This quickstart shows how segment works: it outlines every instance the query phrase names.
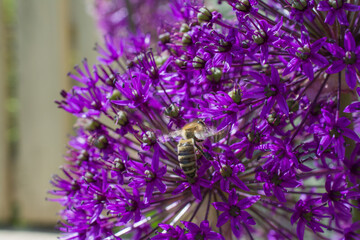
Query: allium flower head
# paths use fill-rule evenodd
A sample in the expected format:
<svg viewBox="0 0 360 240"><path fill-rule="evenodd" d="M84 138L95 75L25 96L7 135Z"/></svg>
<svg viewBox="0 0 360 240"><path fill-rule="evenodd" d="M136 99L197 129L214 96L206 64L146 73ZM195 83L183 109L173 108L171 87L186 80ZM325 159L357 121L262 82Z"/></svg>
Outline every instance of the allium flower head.
<svg viewBox="0 0 360 240"><path fill-rule="evenodd" d="M354 210L359 208L360 154L359 122L360 16L358 1L329 0L323 1L302 0L286 1L221 0L209 7L199 0L144 1L96 0L96 12L100 27L105 35L104 42L97 45L99 63L90 67L86 60L68 75L79 83L70 90L61 92L62 99L56 102L58 106L76 117L75 134L70 139L62 176L55 176L51 182L56 189L50 191L52 199L63 206L59 228L64 234L60 239L181 239L358 239L359 222Z"/></svg>

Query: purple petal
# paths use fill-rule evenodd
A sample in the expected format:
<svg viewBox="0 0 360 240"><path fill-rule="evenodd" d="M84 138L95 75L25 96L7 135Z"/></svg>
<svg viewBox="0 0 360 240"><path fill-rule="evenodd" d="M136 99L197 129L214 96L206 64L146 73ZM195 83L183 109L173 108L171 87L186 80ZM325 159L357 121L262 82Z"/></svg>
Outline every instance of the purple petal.
<svg viewBox="0 0 360 240"><path fill-rule="evenodd" d="M216 202L212 203L212 204L216 210L223 211L228 211L229 209L229 205L227 203L221 202Z"/></svg>
<svg viewBox="0 0 360 240"><path fill-rule="evenodd" d="M182 224L183 222L184 226L190 230L190 232L196 232L200 231L200 229L196 224L191 222L187 222L183 221Z"/></svg>
<svg viewBox="0 0 360 240"><path fill-rule="evenodd" d="M351 89L354 89L356 85L357 82L356 71L354 67L355 66L349 65L348 66L345 71L345 78L346 82Z"/></svg>
<svg viewBox="0 0 360 240"><path fill-rule="evenodd" d="M311 52L314 52L315 53L319 51L321 47L323 47L325 42L327 38L325 37L320 39L319 39L312 44L311 45Z"/></svg>
<svg viewBox="0 0 360 240"><path fill-rule="evenodd" d="M332 74L337 73L344 69L346 66L346 65L343 60L338 60L334 62L333 62L331 66L326 70L327 73Z"/></svg>
<svg viewBox="0 0 360 240"><path fill-rule="evenodd" d="M283 190L279 187L275 187L274 190L274 194L277 199L281 202L286 202L285 194L284 194Z"/></svg>
<svg viewBox="0 0 360 240"><path fill-rule="evenodd" d="M279 107L282 112L288 116L289 114L289 109L286 101L284 97L285 96L283 96L279 94L276 97Z"/></svg>
<svg viewBox="0 0 360 240"><path fill-rule="evenodd" d="M240 188L241 189L247 191L249 191L249 188L236 176L231 176L230 178L234 184Z"/></svg>
<svg viewBox="0 0 360 240"><path fill-rule="evenodd" d="M349 24L347 19L347 15L344 9L339 9L337 12L337 17L340 24L343 25L348 26Z"/></svg>
<svg viewBox="0 0 360 240"><path fill-rule="evenodd" d="M347 113L359 112L360 110L360 102L353 102L344 109L344 112Z"/></svg>
<svg viewBox="0 0 360 240"><path fill-rule="evenodd" d="M161 193L164 193L166 191L167 187L161 180L157 179L156 182L156 186Z"/></svg>
<svg viewBox="0 0 360 240"><path fill-rule="evenodd" d="M273 97L271 97L266 100L260 115L261 118L264 118L265 117L267 113L269 113L275 102L275 98Z"/></svg>
<svg viewBox="0 0 360 240"><path fill-rule="evenodd" d="M229 213L227 212L225 212L221 214L220 215L218 218L218 220L216 226L219 227L220 227L226 223L230 217Z"/></svg>
<svg viewBox="0 0 360 240"><path fill-rule="evenodd" d="M287 65L283 72L283 76L285 76L294 71L300 66L301 62L298 58L295 57L290 60L290 61Z"/></svg>
<svg viewBox="0 0 360 240"><path fill-rule="evenodd" d="M303 70L306 76L309 77L310 80L313 80L314 78L314 74L313 67L311 63L312 62L306 62L301 66L303 66Z"/></svg>
<svg viewBox="0 0 360 240"><path fill-rule="evenodd" d="M235 219L231 219L231 228L234 235L238 238L241 236L241 226L239 225L239 221Z"/></svg>
<svg viewBox="0 0 360 240"><path fill-rule="evenodd" d="M318 66L323 67L327 65L328 64L328 60L323 56L319 54L315 53L313 53L309 59L311 62Z"/></svg>
<svg viewBox="0 0 360 240"><path fill-rule="evenodd" d="M350 11L358 11L360 10L360 6L358 6L351 4L347 3L343 3L342 9Z"/></svg>
<svg viewBox="0 0 360 240"><path fill-rule="evenodd" d="M257 195L257 196L248 197L243 199L239 201L236 205L242 209L244 209L248 208L258 201L260 198L261 197Z"/></svg>
<svg viewBox="0 0 360 240"><path fill-rule="evenodd" d="M322 11L327 11L332 10L332 8L328 3L327 1L323 1L319 2L319 3L317 7L317 10Z"/></svg>
<svg viewBox="0 0 360 240"><path fill-rule="evenodd" d="M148 182L146 189L144 197L144 203L147 204L149 203L153 193L154 189L155 182L150 182L149 184Z"/></svg>
<svg viewBox="0 0 360 240"><path fill-rule="evenodd" d="M343 160L345 156L345 152L344 139L341 137L339 137L335 139L335 143L334 146L335 144L334 148L335 146L335 151L338 155L338 158L342 160Z"/></svg>
<svg viewBox="0 0 360 240"><path fill-rule="evenodd" d="M319 149L317 150L317 154L319 155L326 150L331 143L332 139L333 138L329 136L326 136L322 137L319 145Z"/></svg>
<svg viewBox="0 0 360 240"><path fill-rule="evenodd" d="M301 220L298 222L297 229L297 235L299 239L299 240L303 240L305 227L305 223Z"/></svg>
<svg viewBox="0 0 360 240"><path fill-rule="evenodd" d="M324 22L330 25L333 25L335 21L335 15L333 11L329 11L327 14L327 16Z"/></svg>
<svg viewBox="0 0 360 240"><path fill-rule="evenodd" d="M277 70L272 64L271 67L271 77L270 81L272 84L277 85L280 83L280 78Z"/></svg>
<svg viewBox="0 0 360 240"><path fill-rule="evenodd" d="M354 38L352 34L348 29L345 34L345 38L344 42L345 48L347 51L355 51L356 47L355 39Z"/></svg>
<svg viewBox="0 0 360 240"><path fill-rule="evenodd" d="M198 184L194 184L192 185L191 186L191 190L192 192L195 197L196 198L200 200L202 200L201 192L200 187Z"/></svg>
<svg viewBox="0 0 360 240"><path fill-rule="evenodd" d="M359 137L354 131L347 128L343 128L345 129L342 129L342 134L347 137L355 141L360 142L360 138Z"/></svg>
<svg viewBox="0 0 360 240"><path fill-rule="evenodd" d="M238 201L238 197L234 188L230 193L228 200L229 205L235 205Z"/></svg>

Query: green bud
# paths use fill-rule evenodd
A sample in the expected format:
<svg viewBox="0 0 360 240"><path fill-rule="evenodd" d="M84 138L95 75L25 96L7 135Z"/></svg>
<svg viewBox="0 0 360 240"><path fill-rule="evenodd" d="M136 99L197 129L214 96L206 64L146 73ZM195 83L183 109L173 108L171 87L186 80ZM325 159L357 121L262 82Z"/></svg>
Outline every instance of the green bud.
<svg viewBox="0 0 360 240"><path fill-rule="evenodd" d="M95 182L94 177L94 175L90 172L86 172L84 177L86 181L92 183L90 182Z"/></svg>
<svg viewBox="0 0 360 240"><path fill-rule="evenodd" d="M197 14L197 18L199 22L209 22L212 18L212 14L207 8L203 7L199 9L199 13Z"/></svg>
<svg viewBox="0 0 360 240"><path fill-rule="evenodd" d="M220 170L220 175L221 173L222 177L227 178L225 177L229 177L231 176L233 171L232 170L231 168L226 165L224 165Z"/></svg>
<svg viewBox="0 0 360 240"><path fill-rule="evenodd" d="M167 116L175 118L178 117L179 113L179 109L178 106L173 103L171 104L165 109L165 113Z"/></svg>
<svg viewBox="0 0 360 240"><path fill-rule="evenodd" d="M240 1L238 2L240 3L236 3L235 8L240 11L244 12L248 12L250 8L250 4L248 0L242 0Z"/></svg>
<svg viewBox="0 0 360 240"><path fill-rule="evenodd" d="M193 60L192 66L196 69L201 69L205 67L205 63L207 62L198 56L195 56Z"/></svg>
<svg viewBox="0 0 360 240"><path fill-rule="evenodd" d="M192 40L191 36L187 33L185 33L182 38L182 43L184 46L188 46L192 44Z"/></svg>
<svg viewBox="0 0 360 240"><path fill-rule="evenodd" d="M94 139L93 140L93 145L98 148L101 149L103 149L107 147L108 145L108 141L106 137L104 136L106 135L100 135L100 136Z"/></svg>
<svg viewBox="0 0 360 240"><path fill-rule="evenodd" d="M185 23L182 23L182 24L180 28L180 32L181 32L185 33L189 31L190 29L189 25Z"/></svg>
<svg viewBox="0 0 360 240"><path fill-rule="evenodd" d="M116 76L112 74L105 80L105 83L109 86L114 86L114 84L116 81Z"/></svg>
<svg viewBox="0 0 360 240"><path fill-rule="evenodd" d="M212 73L206 76L207 80L211 81L212 82L217 82L215 83L219 82L222 76L222 70L220 68L212 67L210 70L211 72Z"/></svg>
<svg viewBox="0 0 360 240"><path fill-rule="evenodd" d="M123 126L125 126L128 122L128 120L126 112L122 111L119 111L115 117L114 118L114 119L116 123L117 124Z"/></svg>
<svg viewBox="0 0 360 240"><path fill-rule="evenodd" d="M154 133L155 132L149 131L147 131L143 136L143 142L149 145L151 145L155 143L156 141L156 137Z"/></svg>
<svg viewBox="0 0 360 240"><path fill-rule="evenodd" d="M232 98L234 102L238 104L241 103L242 97L241 90L239 89L234 89L227 94Z"/></svg>
<svg viewBox="0 0 360 240"><path fill-rule="evenodd" d="M270 125L277 126L280 124L281 119L279 115L278 115L274 112L270 114L267 117L267 121Z"/></svg>
<svg viewBox="0 0 360 240"><path fill-rule="evenodd" d="M222 52L226 52L230 50L232 46L231 42L226 41L222 39L219 40L219 45L221 45L217 47L218 51Z"/></svg>
<svg viewBox="0 0 360 240"><path fill-rule="evenodd" d="M121 94L119 90L115 89L114 89L110 97L109 96L109 100L117 100L121 99Z"/></svg>
<svg viewBox="0 0 360 240"><path fill-rule="evenodd" d="M125 170L125 166L121 159L120 158L116 158L114 159L113 168L118 171L123 171Z"/></svg>
<svg viewBox="0 0 360 240"><path fill-rule="evenodd" d="M85 130L91 131L95 130L100 127L100 126L99 122L96 121L91 119L87 119L85 122L84 127Z"/></svg>
<svg viewBox="0 0 360 240"><path fill-rule="evenodd" d="M169 43L170 41L170 33L167 32L159 35L159 40L164 44Z"/></svg>
<svg viewBox="0 0 360 240"><path fill-rule="evenodd" d="M345 53L345 57L343 59L346 64L354 64L356 61L357 60L356 57L355 53L350 51L348 51Z"/></svg>

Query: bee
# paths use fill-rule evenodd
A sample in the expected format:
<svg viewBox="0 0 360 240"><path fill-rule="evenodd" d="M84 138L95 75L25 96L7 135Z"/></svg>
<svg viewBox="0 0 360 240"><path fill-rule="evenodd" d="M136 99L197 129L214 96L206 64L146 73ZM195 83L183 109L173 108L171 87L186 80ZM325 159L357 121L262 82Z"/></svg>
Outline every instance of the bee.
<svg viewBox="0 0 360 240"><path fill-rule="evenodd" d="M187 124L179 130L170 133L163 137L175 138L179 136L182 138L178 143L177 147L178 159L180 167L183 171L187 177L189 182L193 181L197 174L197 164L196 149L199 150L204 157L209 160L213 160L212 159L211 155L203 151L201 147L196 143L204 141L208 137L212 136L216 134L216 130L207 126L202 120L196 120Z"/></svg>

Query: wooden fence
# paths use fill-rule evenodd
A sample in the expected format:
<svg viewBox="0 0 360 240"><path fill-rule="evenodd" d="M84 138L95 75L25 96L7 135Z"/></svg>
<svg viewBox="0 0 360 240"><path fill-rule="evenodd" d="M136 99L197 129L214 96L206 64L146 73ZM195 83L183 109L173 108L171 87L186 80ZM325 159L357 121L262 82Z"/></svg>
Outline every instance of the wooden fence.
<svg viewBox="0 0 360 240"><path fill-rule="evenodd" d="M55 105L54 100L60 99L59 93L61 89L70 89L71 81L67 76L67 72L71 71L73 65L81 62L82 58L87 57L90 63L95 63L94 43L99 40L93 19L89 16L88 9L85 5L92 2L88 0L15 0L14 28L10 28L9 23L3 19L7 0L0 0L0 224L10 224L15 223L28 226L52 225L59 219L56 214L60 209L58 204L46 201L47 191L52 188L49 182L53 174L60 173L59 166L64 163L63 156L66 151L66 142L70 133L73 119ZM9 78L12 67L15 69L14 78L16 82L15 87L15 93L12 97L9 87L14 85ZM18 140L10 142L9 126L15 126ZM10 101L18 103L12 114L8 106ZM13 34L15 41L9 42L8 34Z"/></svg>

